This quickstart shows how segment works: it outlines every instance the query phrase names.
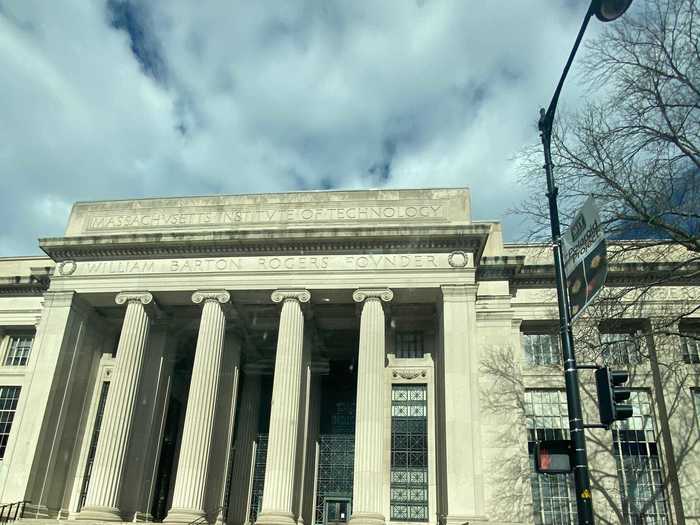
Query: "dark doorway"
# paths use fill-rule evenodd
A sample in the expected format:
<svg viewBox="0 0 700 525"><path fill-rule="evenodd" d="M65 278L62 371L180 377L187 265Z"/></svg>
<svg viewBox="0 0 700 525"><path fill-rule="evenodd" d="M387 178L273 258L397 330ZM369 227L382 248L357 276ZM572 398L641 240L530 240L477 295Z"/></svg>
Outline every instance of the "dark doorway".
<svg viewBox="0 0 700 525"><path fill-rule="evenodd" d="M357 379L352 361L331 361L329 374L323 378L321 399L321 430L319 438L319 458L317 494L315 520L316 525L347 523L351 513L353 482L356 385Z"/></svg>

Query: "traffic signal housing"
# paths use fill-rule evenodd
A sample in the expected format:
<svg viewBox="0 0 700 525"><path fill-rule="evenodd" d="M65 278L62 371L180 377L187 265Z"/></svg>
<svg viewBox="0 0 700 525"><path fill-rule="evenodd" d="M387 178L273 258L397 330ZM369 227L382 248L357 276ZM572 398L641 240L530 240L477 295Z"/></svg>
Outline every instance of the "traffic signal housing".
<svg viewBox="0 0 700 525"><path fill-rule="evenodd" d="M629 380L629 373L626 371L613 371L606 367L602 367L595 372L597 386L598 402L600 416L600 420L603 425L610 426L614 421L627 419L633 415L633 406L626 404L621 404L621 402L628 400L631 394L631 389L621 387Z"/></svg>

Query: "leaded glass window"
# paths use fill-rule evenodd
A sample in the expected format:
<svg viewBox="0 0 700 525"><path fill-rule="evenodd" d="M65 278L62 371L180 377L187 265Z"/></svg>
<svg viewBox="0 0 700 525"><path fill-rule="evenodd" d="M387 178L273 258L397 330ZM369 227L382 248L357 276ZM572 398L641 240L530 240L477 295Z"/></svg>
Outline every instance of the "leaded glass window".
<svg viewBox="0 0 700 525"><path fill-rule="evenodd" d="M255 451L254 469L251 499L250 518L250 522L256 522L259 513L262 509L262 504L265 475L268 438L268 433L259 433L257 437Z"/></svg>
<svg viewBox="0 0 700 525"><path fill-rule="evenodd" d="M85 504L95 457L98 440L110 383L105 380L102 385L90 443L88 452L88 456L86 461L77 510L79 512Z"/></svg>
<svg viewBox="0 0 700 525"><path fill-rule="evenodd" d="M0 459L4 458L5 453L20 393L21 387L17 386L0 386Z"/></svg>
<svg viewBox="0 0 700 525"><path fill-rule="evenodd" d="M397 331L395 334L395 356L398 358L422 358L424 355L424 341L423 332L417 331Z"/></svg>
<svg viewBox="0 0 700 525"><path fill-rule="evenodd" d="M633 391L628 403L633 406L633 417L616 423L612 430L622 502L623 511L627 523L631 525L669 524L664 484L662 477L662 469L657 444L650 395L644 391Z"/></svg>
<svg viewBox="0 0 700 525"><path fill-rule="evenodd" d="M528 445L530 457L534 520L537 525L573 525L576 521L576 509L572 474L541 474L534 471L534 446L537 440L550 440L569 439L569 430L568 415L565 392L557 390L527 390L525 394L526 423L528 435Z"/></svg>
<svg viewBox="0 0 700 525"><path fill-rule="evenodd" d="M640 363L640 350L638 342L633 333L604 333L600 335L603 361L607 365L633 365Z"/></svg>
<svg viewBox="0 0 700 525"><path fill-rule="evenodd" d="M700 364L700 332L690 333L691 332L681 333L681 343L683 362L690 364Z"/></svg>
<svg viewBox="0 0 700 525"><path fill-rule="evenodd" d="M529 334L523 334L523 345L525 353L525 362L529 366L556 365L560 363L560 355L558 341L558 336L554 334Z"/></svg>
<svg viewBox="0 0 700 525"><path fill-rule="evenodd" d="M403 521L428 521L428 459L427 436L427 385L392 385L391 470L390 503L391 519Z"/></svg>
<svg viewBox="0 0 700 525"><path fill-rule="evenodd" d="M26 366L28 362L33 342L33 336L29 335L18 335L16 336L11 336L10 341L6 355L5 354L4 366Z"/></svg>

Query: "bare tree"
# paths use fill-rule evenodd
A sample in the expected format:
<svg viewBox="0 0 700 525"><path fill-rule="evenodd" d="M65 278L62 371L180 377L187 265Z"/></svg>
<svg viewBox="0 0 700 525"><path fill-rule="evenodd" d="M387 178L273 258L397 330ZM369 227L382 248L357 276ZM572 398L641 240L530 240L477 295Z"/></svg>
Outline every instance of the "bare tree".
<svg viewBox="0 0 700 525"><path fill-rule="evenodd" d="M654 238L657 245L679 244L688 250L687 262L697 262L700 251L700 12L696 0L646 0L638 3L620 20L605 27L601 35L587 44L587 54L579 66L591 89L590 103L580 112L566 116L557 123L552 144L555 177L560 188L560 205L563 218L569 217L588 195L593 195L601 208L607 232L612 238L625 239ZM521 154L523 181L532 195L515 210L529 217L535 226L531 237L542 239L548 223L544 197L541 148L534 146Z"/></svg>

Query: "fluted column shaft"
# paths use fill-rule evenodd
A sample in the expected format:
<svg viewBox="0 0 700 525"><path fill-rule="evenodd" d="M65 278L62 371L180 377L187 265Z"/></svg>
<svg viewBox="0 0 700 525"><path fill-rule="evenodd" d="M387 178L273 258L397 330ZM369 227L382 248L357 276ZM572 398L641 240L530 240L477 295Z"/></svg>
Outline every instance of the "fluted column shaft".
<svg viewBox="0 0 700 525"><path fill-rule="evenodd" d="M363 302L360 326L356 412L352 524L357 525L367 524L375 525L382 524L386 521L382 511L383 484L384 412L384 371L385 349L385 317L381 301L390 301L394 297L390 289L379 290L357 290L353 295L354 301Z"/></svg>
<svg viewBox="0 0 700 525"><path fill-rule="evenodd" d="M133 417L143 360L148 339L150 322L145 306L153 302L153 296L147 292L121 293L116 296L117 304L127 304L126 312L118 345L116 359L103 419L103 425L97 445L91 478L85 505L79 515L79 519L121 521L119 506L120 489L131 430L133 425Z"/></svg>
<svg viewBox="0 0 700 525"><path fill-rule="evenodd" d="M309 302L310 294L305 290L279 290L272 293L272 301L282 303L276 354L270 417L270 422L262 510L257 522L272 525L290 525L296 523L293 511L295 464L297 460L297 449L299 426L300 395L303 366L304 318L300 302Z"/></svg>
<svg viewBox="0 0 700 525"><path fill-rule="evenodd" d="M187 523L204 515L204 501L219 383L224 344L226 318L223 305L229 302L231 296L225 290L212 292L195 292L191 299L196 303L204 303L199 328L186 411L172 502L166 521Z"/></svg>

